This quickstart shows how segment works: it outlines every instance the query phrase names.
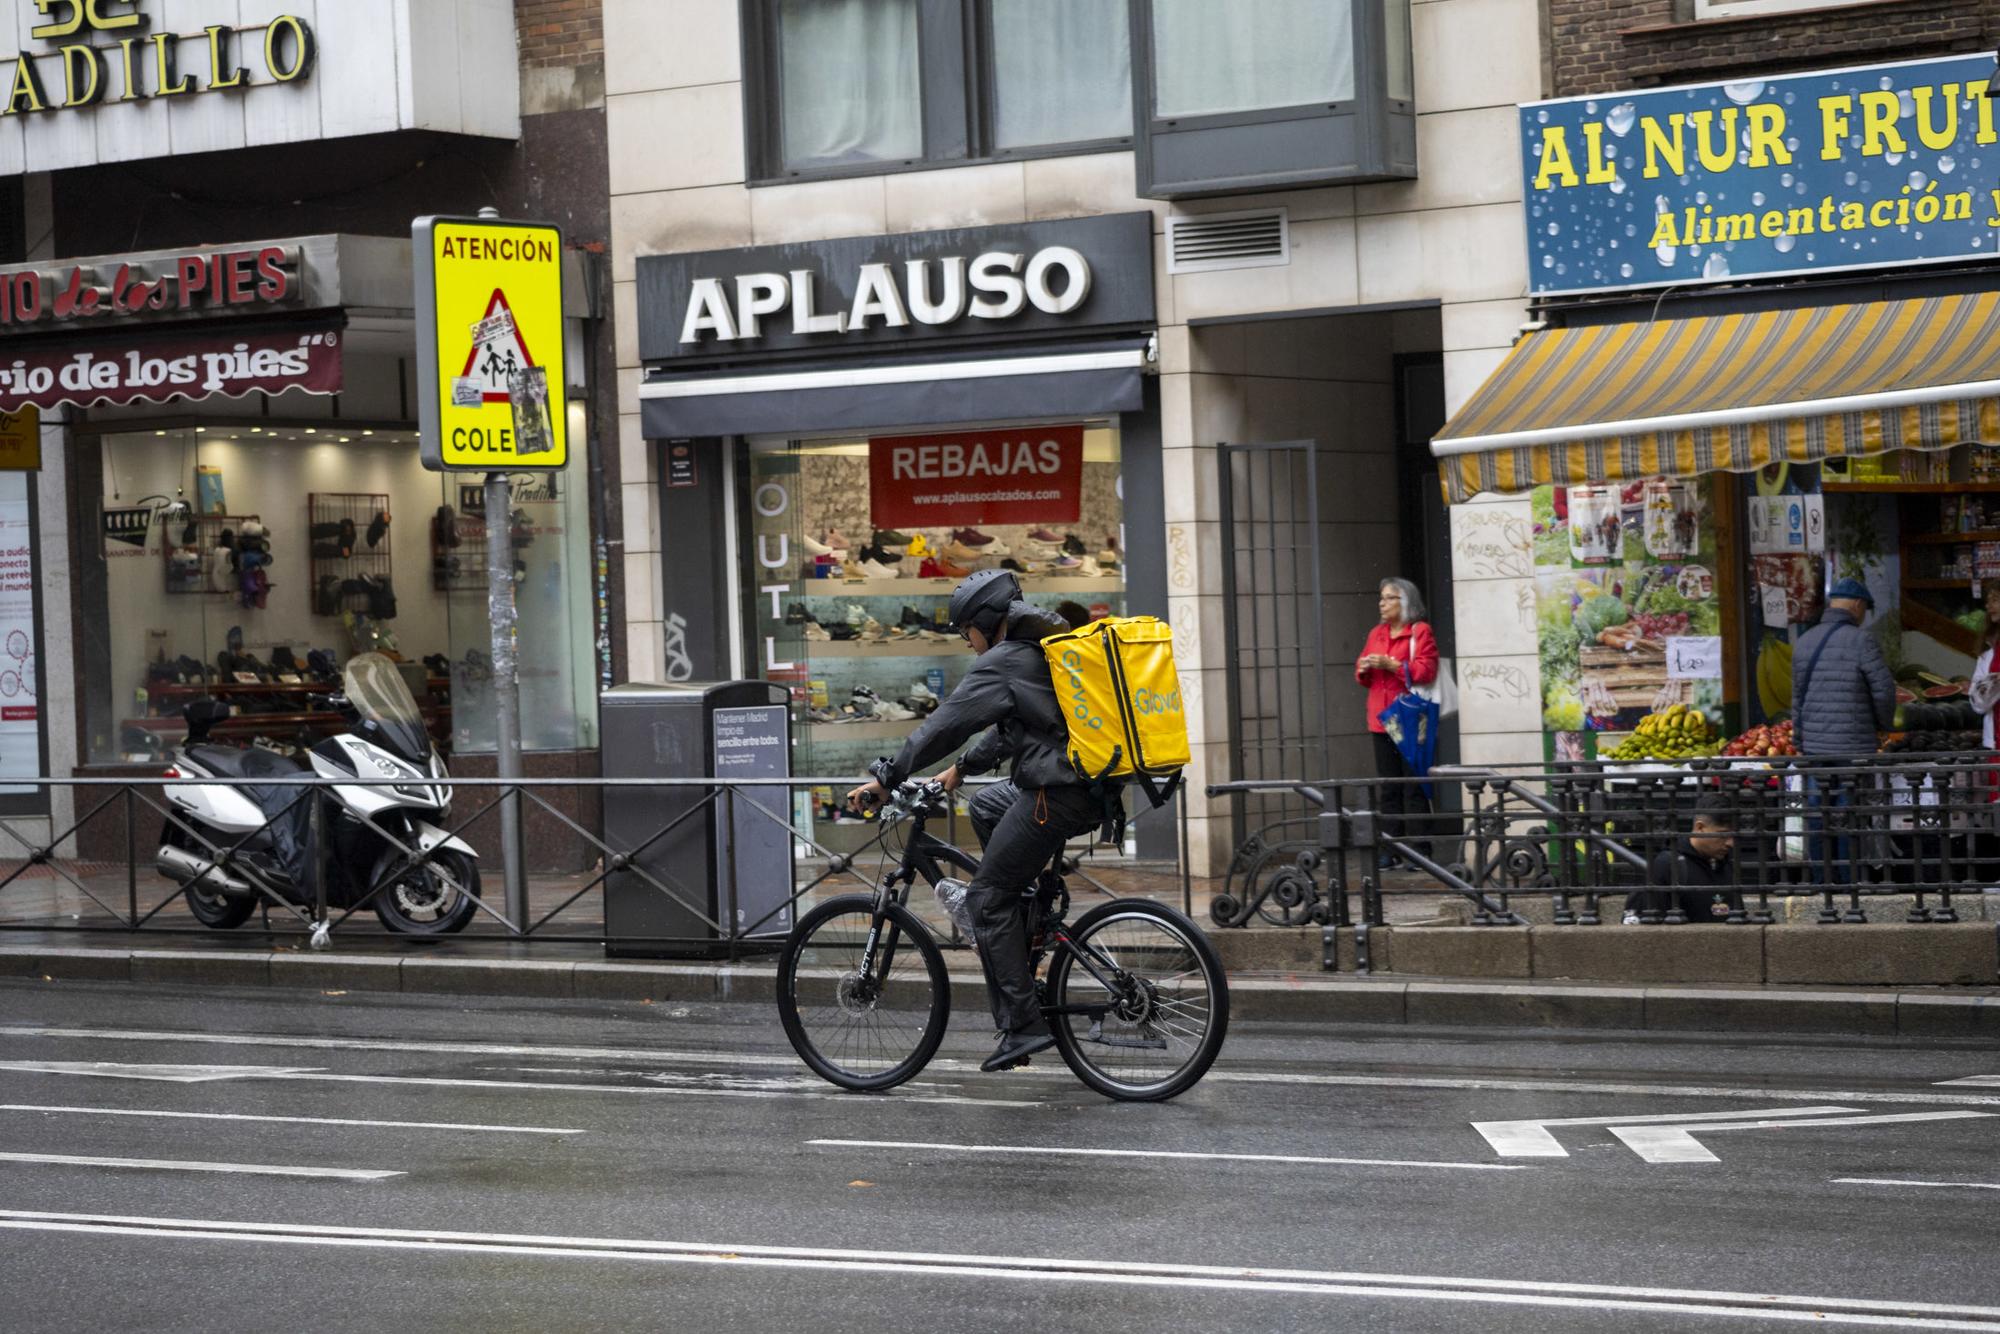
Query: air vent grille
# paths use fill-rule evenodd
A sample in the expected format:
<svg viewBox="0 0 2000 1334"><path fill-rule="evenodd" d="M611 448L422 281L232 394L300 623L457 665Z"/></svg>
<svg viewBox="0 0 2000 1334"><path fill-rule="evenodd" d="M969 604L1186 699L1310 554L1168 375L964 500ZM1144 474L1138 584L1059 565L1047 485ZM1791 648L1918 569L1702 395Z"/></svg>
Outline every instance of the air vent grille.
<svg viewBox="0 0 2000 1334"><path fill-rule="evenodd" d="M1289 235L1287 210L1281 208L1230 213L1171 217L1166 221L1170 273L1289 264Z"/></svg>

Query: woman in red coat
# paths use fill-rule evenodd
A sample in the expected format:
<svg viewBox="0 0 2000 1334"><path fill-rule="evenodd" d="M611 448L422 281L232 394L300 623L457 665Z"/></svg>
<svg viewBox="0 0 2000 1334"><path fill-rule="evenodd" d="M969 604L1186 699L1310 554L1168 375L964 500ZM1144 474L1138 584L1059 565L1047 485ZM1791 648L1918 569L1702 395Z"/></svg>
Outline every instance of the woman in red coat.
<svg viewBox="0 0 2000 1334"><path fill-rule="evenodd" d="M1438 679L1438 651L1419 590L1409 581L1398 577L1382 580L1378 592L1379 624L1372 629L1356 662L1356 679L1367 691L1366 721L1372 736L1377 776L1392 781L1383 783L1380 798L1383 833L1391 837L1402 837L1405 814L1411 816L1412 834L1425 827L1430 808L1406 761L1386 732L1379 715L1410 685L1431 685ZM1384 851L1378 859L1378 867L1387 868L1399 863L1394 855Z"/></svg>

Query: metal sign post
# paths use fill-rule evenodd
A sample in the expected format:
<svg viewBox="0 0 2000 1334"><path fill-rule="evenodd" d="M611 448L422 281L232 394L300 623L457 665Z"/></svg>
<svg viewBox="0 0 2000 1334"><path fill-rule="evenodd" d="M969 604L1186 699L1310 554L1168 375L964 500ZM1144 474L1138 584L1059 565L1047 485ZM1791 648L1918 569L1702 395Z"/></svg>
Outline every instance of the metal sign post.
<svg viewBox="0 0 2000 1334"><path fill-rule="evenodd" d="M554 226L502 221L496 210L483 209L478 219L422 218L413 225L419 360L418 377L422 460L430 470L483 472L497 777L504 781L523 777L517 656L518 634L510 469L561 469L567 462L561 233ZM499 808L507 917L519 931L529 924L520 793L504 788Z"/></svg>

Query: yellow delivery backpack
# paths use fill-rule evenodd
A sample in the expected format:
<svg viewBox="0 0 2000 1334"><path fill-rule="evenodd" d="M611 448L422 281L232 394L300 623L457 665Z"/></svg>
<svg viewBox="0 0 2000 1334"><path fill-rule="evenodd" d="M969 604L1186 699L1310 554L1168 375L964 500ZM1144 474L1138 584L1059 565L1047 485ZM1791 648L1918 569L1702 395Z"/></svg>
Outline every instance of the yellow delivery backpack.
<svg viewBox="0 0 2000 1334"><path fill-rule="evenodd" d="M1171 627L1154 617L1104 617L1083 627L1041 639L1068 730L1067 757L1080 776L1094 782L1130 777L1139 781L1156 807L1171 795L1191 757L1183 702L1173 656Z"/></svg>

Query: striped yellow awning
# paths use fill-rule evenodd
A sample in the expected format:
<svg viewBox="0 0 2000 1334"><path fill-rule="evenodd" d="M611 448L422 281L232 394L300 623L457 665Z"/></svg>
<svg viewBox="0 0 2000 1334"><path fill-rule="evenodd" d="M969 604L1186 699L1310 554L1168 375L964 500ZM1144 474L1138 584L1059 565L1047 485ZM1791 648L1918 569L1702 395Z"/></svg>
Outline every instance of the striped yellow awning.
<svg viewBox="0 0 2000 1334"><path fill-rule="evenodd" d="M1907 449L1938 449L1973 441L2000 442L2000 292L1985 292L1904 300L1545 330L1524 337L1433 441L1448 503L1483 493L1518 493L1538 485L1625 481L1656 475L1691 476L1713 471L1747 472L1779 460L1798 462Z"/></svg>

